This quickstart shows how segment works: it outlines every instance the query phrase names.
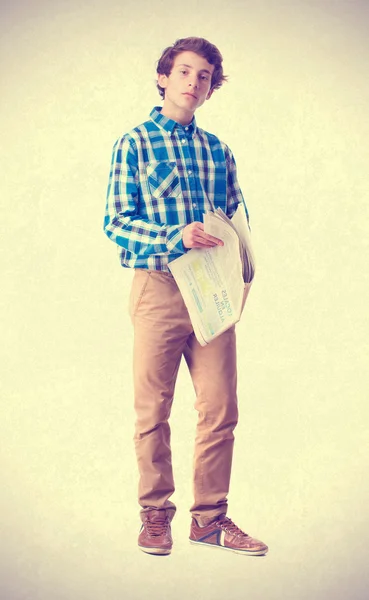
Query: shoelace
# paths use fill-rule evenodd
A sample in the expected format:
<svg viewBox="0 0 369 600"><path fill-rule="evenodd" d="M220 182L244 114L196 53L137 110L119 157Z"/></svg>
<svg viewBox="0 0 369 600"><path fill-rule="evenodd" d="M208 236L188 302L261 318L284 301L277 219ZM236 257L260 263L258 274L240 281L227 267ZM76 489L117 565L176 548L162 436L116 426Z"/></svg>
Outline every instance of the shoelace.
<svg viewBox="0 0 369 600"><path fill-rule="evenodd" d="M238 537L249 537L248 534L241 530L231 519L227 517L223 517L215 522L215 524L222 528L224 530L232 535L236 535Z"/></svg>
<svg viewBox="0 0 369 600"><path fill-rule="evenodd" d="M147 532L149 536L154 537L160 536L166 533L169 522L169 518L167 517L162 521L151 521L148 519L145 520L145 525L147 529Z"/></svg>

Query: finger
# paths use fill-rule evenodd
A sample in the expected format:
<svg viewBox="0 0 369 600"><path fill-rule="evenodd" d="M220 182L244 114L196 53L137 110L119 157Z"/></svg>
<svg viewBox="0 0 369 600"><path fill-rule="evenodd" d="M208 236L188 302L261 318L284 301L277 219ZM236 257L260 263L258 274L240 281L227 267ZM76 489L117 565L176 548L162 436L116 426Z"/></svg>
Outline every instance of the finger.
<svg viewBox="0 0 369 600"><path fill-rule="evenodd" d="M198 242L194 242L194 245L193 243L192 248L205 249L209 249L214 248L217 246L215 245L203 244Z"/></svg>
<svg viewBox="0 0 369 600"><path fill-rule="evenodd" d="M224 245L222 240L204 232L203 231L200 235L203 240L206 240L213 243L215 245Z"/></svg>
<svg viewBox="0 0 369 600"><path fill-rule="evenodd" d="M217 246L217 242L216 244L214 241L198 236L194 236L193 240L194 244L196 244L197 247L213 247Z"/></svg>

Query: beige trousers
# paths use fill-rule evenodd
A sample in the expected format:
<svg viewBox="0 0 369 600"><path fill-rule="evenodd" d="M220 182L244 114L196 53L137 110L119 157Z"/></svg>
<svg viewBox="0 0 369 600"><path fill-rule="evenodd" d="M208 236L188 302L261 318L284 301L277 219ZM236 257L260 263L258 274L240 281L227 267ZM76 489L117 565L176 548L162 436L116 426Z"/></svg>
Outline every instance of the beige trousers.
<svg viewBox="0 0 369 600"><path fill-rule="evenodd" d="M187 310L175 281L171 274L165 272L136 269L132 285L130 300L130 314L134 329L134 384L136 420L134 439L139 471L139 503L142 508L141 515L152 508L163 509L172 518L177 507L169 499L174 491L174 485L171 456L169 420L177 375L182 355L186 360L196 393L195 409L199 412L195 441L193 490L194 502L190 511L203 525L218 515L227 511L227 496L229 488L234 440L233 431L238 421L237 394L236 347L234 327L213 340L209 345L202 347L195 338Z"/></svg>

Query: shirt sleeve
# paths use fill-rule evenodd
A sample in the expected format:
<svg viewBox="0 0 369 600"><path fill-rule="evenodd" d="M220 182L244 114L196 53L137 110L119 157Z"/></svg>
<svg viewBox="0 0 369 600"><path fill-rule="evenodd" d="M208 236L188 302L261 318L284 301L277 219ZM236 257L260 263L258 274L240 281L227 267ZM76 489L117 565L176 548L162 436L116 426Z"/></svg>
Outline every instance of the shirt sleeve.
<svg viewBox="0 0 369 600"><path fill-rule="evenodd" d="M232 152L228 146L225 146L225 151L227 174L227 215L230 219L237 209L239 203L243 204L248 223L249 225L249 214L243 195L238 182L236 163Z"/></svg>
<svg viewBox="0 0 369 600"><path fill-rule="evenodd" d="M185 249L182 240L182 231L185 225L170 226L164 223L158 223L142 217L139 213L139 188L140 188L137 151L129 136L124 136L115 143L113 149L107 194L107 199L104 223L104 230L107 236L118 245L137 256L162 255L185 253Z"/></svg>

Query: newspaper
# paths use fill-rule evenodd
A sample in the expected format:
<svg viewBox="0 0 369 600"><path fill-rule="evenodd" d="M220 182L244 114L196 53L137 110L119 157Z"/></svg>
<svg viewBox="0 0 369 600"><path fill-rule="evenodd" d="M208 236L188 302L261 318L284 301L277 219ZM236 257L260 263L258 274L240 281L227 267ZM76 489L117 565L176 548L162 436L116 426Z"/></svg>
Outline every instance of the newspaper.
<svg viewBox="0 0 369 600"><path fill-rule="evenodd" d="M204 231L224 241L224 246L217 246L205 249L193 248L177 259L169 263L169 268L179 288L190 316L196 338L202 346L207 345L215 338L239 321L254 277L255 269L255 262L248 225L243 205L240 204L233 218L229 219L222 210L218 209L214 212L209 211L204 216Z"/></svg>

